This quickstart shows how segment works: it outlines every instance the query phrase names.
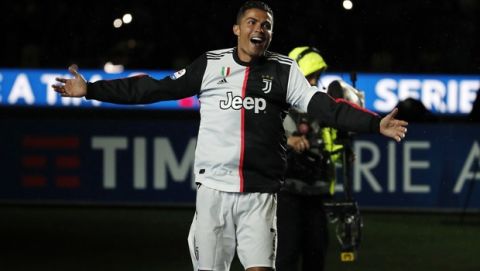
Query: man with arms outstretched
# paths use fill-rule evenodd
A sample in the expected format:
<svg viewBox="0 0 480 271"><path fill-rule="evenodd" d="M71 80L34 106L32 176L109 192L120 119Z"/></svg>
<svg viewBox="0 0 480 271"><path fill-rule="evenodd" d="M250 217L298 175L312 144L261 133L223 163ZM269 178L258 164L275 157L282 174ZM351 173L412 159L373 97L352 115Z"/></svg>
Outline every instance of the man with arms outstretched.
<svg viewBox="0 0 480 271"><path fill-rule="evenodd" d="M121 104L142 104L182 98L197 95L201 105L200 110L201 118L194 164L195 179L198 184L195 215L192 225L191 243L195 270L229 270L235 251L247 271L274 270L276 233L276 194L284 178L286 162L286 142L282 122L289 107L294 106L327 123L332 126L354 131L380 133L399 141L405 136L407 122L394 119L396 110L382 119L370 113L356 108L344 102L337 102L326 94L309 85L293 59L267 50L272 38L273 12L265 3L258 1L247 1L240 7L233 30L237 38L237 47L206 52L185 68L166 78L159 80L146 76L140 76L107 81L103 80L88 84L73 66L68 69L74 75L73 79L58 78L59 84L52 87L64 97L80 97Z"/></svg>

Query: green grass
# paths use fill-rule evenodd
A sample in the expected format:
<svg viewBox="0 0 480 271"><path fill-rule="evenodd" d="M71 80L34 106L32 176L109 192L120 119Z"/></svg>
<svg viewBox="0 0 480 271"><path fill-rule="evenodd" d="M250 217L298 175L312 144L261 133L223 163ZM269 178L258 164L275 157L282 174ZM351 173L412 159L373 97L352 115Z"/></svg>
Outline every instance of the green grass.
<svg viewBox="0 0 480 271"><path fill-rule="evenodd" d="M445 271L450 270L454 271L480 270L480 259L478 255L480 251L480 220L478 216L470 216L461 224L458 215L449 214L379 214L372 213L364 215L364 238L358 253L358 261L351 263L343 263L338 260L339 245L332 239L327 270L388 270L392 271L399 270L440 270Z"/></svg>
<svg viewBox="0 0 480 271"><path fill-rule="evenodd" d="M84 270L113 270L117 271L130 270L140 271L145 270L192 270L186 239L194 209L137 208L73 207L0 206L0 271L33 270L67 270L71 271ZM454 271L480 271L480 218L479 214L467 216L466 223L460 224L458 215L441 214L365 213L364 218L364 236L358 255L358 261L351 263L342 263L339 259L339 245L332 235L326 270L344 271L357 270L391 270L423 271L427 270ZM235 260L231 271L243 270L240 264Z"/></svg>

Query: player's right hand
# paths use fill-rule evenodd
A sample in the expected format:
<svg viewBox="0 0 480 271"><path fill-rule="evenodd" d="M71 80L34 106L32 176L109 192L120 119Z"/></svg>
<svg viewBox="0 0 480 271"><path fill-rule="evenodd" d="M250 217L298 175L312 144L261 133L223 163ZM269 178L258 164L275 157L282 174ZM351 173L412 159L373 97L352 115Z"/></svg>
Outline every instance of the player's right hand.
<svg viewBox="0 0 480 271"><path fill-rule="evenodd" d="M64 97L82 97L86 96L87 92L87 85L86 81L81 74L78 73L78 66L74 64L67 68L73 77L72 79L60 78L56 78L57 84L52 85L52 87L56 92L60 94Z"/></svg>
<svg viewBox="0 0 480 271"><path fill-rule="evenodd" d="M306 136L289 136L287 140L287 145L288 145L293 148L296 152L300 152L299 153L309 149L310 147L310 145L308 141L305 137Z"/></svg>

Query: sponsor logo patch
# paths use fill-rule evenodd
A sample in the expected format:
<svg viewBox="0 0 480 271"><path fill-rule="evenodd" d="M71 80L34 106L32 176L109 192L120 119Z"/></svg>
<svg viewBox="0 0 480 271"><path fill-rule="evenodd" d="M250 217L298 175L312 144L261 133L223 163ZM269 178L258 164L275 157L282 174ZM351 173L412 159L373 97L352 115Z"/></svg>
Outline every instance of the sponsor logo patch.
<svg viewBox="0 0 480 271"><path fill-rule="evenodd" d="M227 78L223 78L223 79L217 82L217 84L223 84L228 83L226 79Z"/></svg>
<svg viewBox="0 0 480 271"><path fill-rule="evenodd" d="M225 110L231 108L235 110L239 110L243 108L247 110L254 110L254 113L257 114L262 111L266 108L266 100L262 98L247 97L243 98L240 96L233 96L233 92L227 92L227 99L225 100L220 100L220 108Z"/></svg>
<svg viewBox="0 0 480 271"><path fill-rule="evenodd" d="M175 80L181 77L185 74L186 74L186 69L181 69L183 70L180 70L171 75L170 76L171 79L174 80Z"/></svg>

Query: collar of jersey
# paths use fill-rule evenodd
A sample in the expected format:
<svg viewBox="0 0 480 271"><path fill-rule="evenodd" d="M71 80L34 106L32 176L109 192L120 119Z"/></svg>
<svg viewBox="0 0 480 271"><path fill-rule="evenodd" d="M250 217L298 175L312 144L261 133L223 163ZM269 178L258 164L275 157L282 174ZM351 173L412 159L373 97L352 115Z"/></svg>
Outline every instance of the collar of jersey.
<svg viewBox="0 0 480 271"><path fill-rule="evenodd" d="M262 62L265 58L264 56L261 57L253 60L250 62L245 62L239 59L238 54L237 47L234 47L234 51L232 55L233 55L234 61L238 64L244 66L253 66L257 64Z"/></svg>

